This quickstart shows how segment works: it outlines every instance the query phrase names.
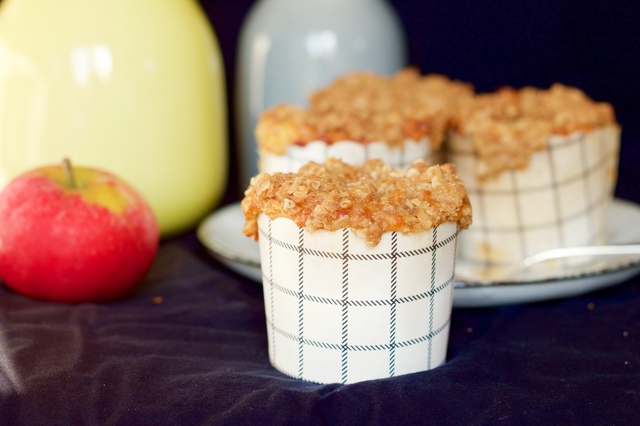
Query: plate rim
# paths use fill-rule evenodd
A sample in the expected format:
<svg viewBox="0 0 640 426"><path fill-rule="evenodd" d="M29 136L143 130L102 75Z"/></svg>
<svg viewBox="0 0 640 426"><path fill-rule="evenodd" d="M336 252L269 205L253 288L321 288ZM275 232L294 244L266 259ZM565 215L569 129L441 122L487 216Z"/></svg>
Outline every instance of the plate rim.
<svg viewBox="0 0 640 426"><path fill-rule="evenodd" d="M212 223L226 213L237 210L239 206L240 202L234 202L221 207L216 210L201 221L196 230L196 236L203 246L210 252L230 261L236 261L246 265L261 268L260 262L240 255L215 242L208 238L207 232Z"/></svg>
<svg viewBox="0 0 640 426"><path fill-rule="evenodd" d="M640 272L640 256L637 259L612 266L607 266L602 269L593 270L582 273L578 272L574 274L560 277L547 277L542 279L511 281L492 281L486 282L455 279L454 286L455 293L466 290L475 291L484 290L488 291L511 288L521 288L564 283L605 278L609 275L617 274L637 268ZM228 215L236 215L240 208L240 201L221 206L201 221L196 230L197 238L210 254L220 260L228 262L235 262L250 267L261 269L260 262L247 256L243 256L241 252L234 251L214 241L209 237L208 233L214 222L222 220L221 217ZM616 197L613 200L612 205L623 206L631 208L640 215L640 205L632 201ZM607 286L606 282L598 288ZM477 305L481 307L490 305ZM250 277L244 273L244 277ZM258 243L255 242L257 248Z"/></svg>
<svg viewBox="0 0 640 426"><path fill-rule="evenodd" d="M466 288L472 288L489 287L494 288L517 287L521 287L529 285L537 285L570 281L574 281L605 276L631 269L640 265L640 255L635 260L631 260L613 265L608 265L600 269L595 269L582 272L578 269L575 274L559 276L551 276L539 279L510 281L499 280L489 281L475 281L456 278L455 283L459 289ZM640 216L640 205L632 201L616 197L614 197L611 206L616 206L619 208L631 208Z"/></svg>

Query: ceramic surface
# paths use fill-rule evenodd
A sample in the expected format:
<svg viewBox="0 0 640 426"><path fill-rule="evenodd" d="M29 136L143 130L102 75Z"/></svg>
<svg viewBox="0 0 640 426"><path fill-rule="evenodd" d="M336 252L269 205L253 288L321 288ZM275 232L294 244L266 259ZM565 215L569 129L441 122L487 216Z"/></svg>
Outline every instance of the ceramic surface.
<svg viewBox="0 0 640 426"><path fill-rule="evenodd" d="M251 177L257 174L257 149L254 132L259 115L267 108L279 103L307 104L307 96L314 90L329 84L337 77L352 70L368 70L384 74L391 74L407 65L407 50L405 36L400 20L388 2L383 0L259 0L251 9L241 29L239 44L236 83L236 121L240 159L240 186L243 190L248 184Z"/></svg>

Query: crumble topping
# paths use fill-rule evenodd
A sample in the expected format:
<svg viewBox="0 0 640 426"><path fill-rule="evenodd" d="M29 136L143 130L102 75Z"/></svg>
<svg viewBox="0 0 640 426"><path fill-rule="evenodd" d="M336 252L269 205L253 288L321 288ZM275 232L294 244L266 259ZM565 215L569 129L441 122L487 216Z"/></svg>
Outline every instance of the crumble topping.
<svg viewBox="0 0 640 426"><path fill-rule="evenodd" d="M348 140L365 143L381 141L393 146L401 146L406 139L418 140L429 136L433 148L437 149L441 145L449 119L459 101L473 95L473 86L435 74L423 76L414 68L406 68L391 76L385 76L365 71L354 72L337 79L330 85L310 95L308 108L287 104L276 105L263 113L258 122L255 134L260 147L276 154L284 154L287 146L291 144L305 145L318 139L329 144L339 141Z"/></svg>
<svg viewBox="0 0 640 426"><path fill-rule="evenodd" d="M588 132L604 126L617 126L613 108L609 103L592 101L582 90L556 83L547 90L530 87L518 89L506 87L492 93L479 95L465 100L451 119L451 127L453 131L472 139L474 149L487 166L480 179L494 177L506 170L515 170L527 167L532 154L547 147L549 138L553 135L566 136L577 131Z"/></svg>
<svg viewBox="0 0 640 426"><path fill-rule="evenodd" d="M256 240L258 236L257 218L262 212L272 219L280 217L288 218L309 231L320 230L334 231L344 228L350 228L370 246L378 245L383 233L395 231L407 234L428 230L446 222L457 222L462 229L468 228L472 220L472 212L466 190L453 164L428 166L423 160L417 160L407 169L394 169L377 159L367 160L363 166L354 166L330 157L324 164L308 163L296 173L262 173L252 178L241 205L246 220L243 230L244 234Z"/></svg>

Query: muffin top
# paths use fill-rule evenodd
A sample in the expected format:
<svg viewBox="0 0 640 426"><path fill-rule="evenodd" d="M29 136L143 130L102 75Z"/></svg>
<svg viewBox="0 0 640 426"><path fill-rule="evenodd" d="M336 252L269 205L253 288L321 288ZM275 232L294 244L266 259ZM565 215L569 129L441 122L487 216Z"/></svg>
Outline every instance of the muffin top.
<svg viewBox="0 0 640 426"><path fill-rule="evenodd" d="M319 230L335 231L344 228L350 228L370 246L378 245L383 233L395 231L407 234L428 230L446 222L457 222L462 229L467 228L471 223L471 209L466 190L453 164L428 166L423 160L417 160L407 169L395 169L376 159L366 161L362 166L351 165L330 157L323 165L312 162L305 165L296 173L259 174L252 179L241 204L246 220L243 231L249 237L258 240L257 218L262 212L272 219L283 217L310 231Z"/></svg>
<svg viewBox="0 0 640 426"><path fill-rule="evenodd" d="M459 104L450 121L452 130L472 139L473 148L487 166L481 177L487 178L495 176L506 170L515 170L527 167L532 154L547 147L549 139L552 135L566 136L577 131L588 132L594 129L610 125L617 125L613 108L609 103L592 101L582 90L556 83L546 90L532 87L517 89L506 87L492 93L478 95Z"/></svg>
<svg viewBox="0 0 640 426"><path fill-rule="evenodd" d="M383 142L393 146L401 146L406 139L418 140L429 136L433 147L437 149L441 144L448 121L459 101L473 96L473 89L471 85L433 74L422 76L416 68L405 68L391 77L364 71L353 72L335 80L331 85L315 92L309 97L309 108L288 104L281 104L268 109L260 116L255 133L260 148L276 154L284 154L287 146L291 144L305 145L310 142L320 140L329 144L339 141L349 140L364 143Z"/></svg>

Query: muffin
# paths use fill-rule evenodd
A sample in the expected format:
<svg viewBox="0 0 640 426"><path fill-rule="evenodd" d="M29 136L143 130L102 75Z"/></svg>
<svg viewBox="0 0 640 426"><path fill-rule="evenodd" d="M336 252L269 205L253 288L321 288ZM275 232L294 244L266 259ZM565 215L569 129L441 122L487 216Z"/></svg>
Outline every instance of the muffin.
<svg viewBox="0 0 640 426"><path fill-rule="evenodd" d="M513 264L532 254L552 248L600 244L605 240L605 217L607 206L611 203L616 182L620 132L612 106L607 103L593 101L577 88L554 84L548 90L529 87L519 89L505 88L492 93L478 95L462 104L452 118L447 160L455 163L466 186L474 209L474 225L460 240L460 257L488 265Z"/></svg>
<svg viewBox="0 0 640 426"><path fill-rule="evenodd" d="M275 368L287 375L316 383L349 383L421 371L436 367L445 361L451 312L455 255L458 232L471 224L471 209L466 191L453 165L429 166L419 159L406 169L395 169L379 160L368 160L361 166L350 165L338 159L329 158L324 164L308 163L296 173L262 173L253 178L241 204L246 220L243 233L259 241L270 361Z"/></svg>
<svg viewBox="0 0 640 426"><path fill-rule="evenodd" d="M438 164L441 160L440 151L449 119L459 102L472 96L473 90L470 85L439 75L421 75L415 68L407 68L390 77L364 71L354 72L339 78L330 85L312 94L307 108L289 104L280 104L265 111L259 118L255 133L258 143L259 171L264 172L294 172L309 161L321 163L330 157L339 158L351 164L361 164L369 158L381 159L395 168L408 167L416 158Z"/></svg>

